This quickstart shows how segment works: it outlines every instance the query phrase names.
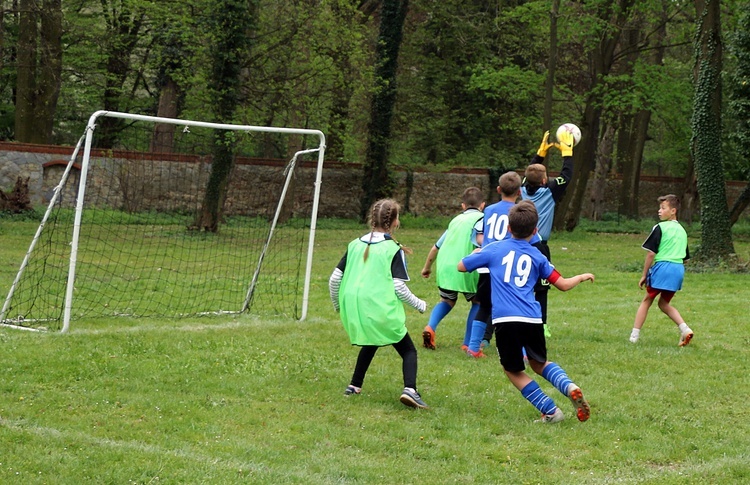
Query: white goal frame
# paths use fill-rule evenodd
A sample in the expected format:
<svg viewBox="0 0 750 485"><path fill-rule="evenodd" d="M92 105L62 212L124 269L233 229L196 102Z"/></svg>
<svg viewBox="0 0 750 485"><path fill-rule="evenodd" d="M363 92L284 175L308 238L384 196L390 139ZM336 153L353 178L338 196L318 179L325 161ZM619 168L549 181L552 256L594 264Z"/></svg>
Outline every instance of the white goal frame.
<svg viewBox="0 0 750 485"><path fill-rule="evenodd" d="M250 303L265 254L277 224L298 156L317 152L318 156L314 187L304 279L301 311L299 321L305 321L307 314L312 268L312 261L325 153L325 136L321 130L225 124L168 118L101 110L91 114L86 127L85 134L78 142L60 182L55 188L50 202L11 287L0 313L0 325L28 330L35 330L23 326L6 323L5 318L11 303L11 299L43 230L45 224L57 201L61 196L62 189L74 163L83 142L84 150L80 167L80 178L75 210L69 265L65 295L61 334L69 330L72 311L78 247L85 196L85 192L92 147L92 142L97 120L102 117L176 125L187 127L193 126L211 129L313 136L320 140L317 147L296 152L286 169L284 184L271 225L269 234L260 255L252 280L249 284L246 298L239 312L246 311Z"/></svg>

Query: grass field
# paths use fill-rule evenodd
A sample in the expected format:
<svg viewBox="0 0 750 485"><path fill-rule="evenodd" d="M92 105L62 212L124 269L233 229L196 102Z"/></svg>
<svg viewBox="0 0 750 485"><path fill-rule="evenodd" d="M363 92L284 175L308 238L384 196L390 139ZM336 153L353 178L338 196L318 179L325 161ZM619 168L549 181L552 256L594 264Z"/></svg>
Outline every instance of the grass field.
<svg viewBox="0 0 750 485"><path fill-rule="evenodd" d="M697 334L690 346L679 349L677 328L654 306L637 345L628 342L633 316L643 293L636 287L644 254L640 247L650 224L635 226L630 233L605 233L603 224L552 235L552 259L564 276L591 270L598 279L567 292L550 292L550 358L563 366L584 391L592 406L592 419L579 424L568 401L543 380L537 381L562 408L568 419L556 425L533 424L538 415L505 378L496 358L473 360L459 352L468 304L460 304L439 326L436 352L419 348L419 390L431 409L416 412L397 401L402 387L400 361L395 351L384 347L375 358L361 396L343 397L356 357L327 296L327 279L349 241L366 230L357 224L322 221L317 235L309 318L304 322L254 316L198 318L188 320L106 319L73 322L69 335L0 329L0 483L222 483L524 483L750 483L750 378L750 324L747 317L747 274L690 271L674 303ZM433 306L438 297L432 280L419 278L419 270L430 247L443 230L443 220L433 224L406 219L396 238L415 251L410 258L411 290ZM0 293L3 299L37 225L0 220ZM428 317L407 308L407 326L417 341ZM750 241L742 234L734 241L739 256L750 260Z"/></svg>

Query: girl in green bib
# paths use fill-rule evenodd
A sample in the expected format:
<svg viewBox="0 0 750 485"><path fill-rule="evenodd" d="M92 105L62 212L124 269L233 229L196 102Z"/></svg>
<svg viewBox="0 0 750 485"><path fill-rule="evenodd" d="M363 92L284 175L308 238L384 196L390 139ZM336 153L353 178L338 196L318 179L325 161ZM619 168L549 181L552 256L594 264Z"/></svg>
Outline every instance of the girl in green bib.
<svg viewBox="0 0 750 485"><path fill-rule="evenodd" d="M399 205L392 199L383 199L374 203L370 211L370 222L371 232L349 243L347 251L329 278L329 291L335 311L340 313L341 320L352 344L361 347L350 384L344 392L348 396L360 394L366 373L378 349L391 344L401 356L404 385L400 400L405 405L416 408L428 408L417 391L417 351L407 331L403 302L423 313L426 309L426 303L414 295L404 283L409 280L404 252L411 252L399 244L390 234L399 226Z"/></svg>

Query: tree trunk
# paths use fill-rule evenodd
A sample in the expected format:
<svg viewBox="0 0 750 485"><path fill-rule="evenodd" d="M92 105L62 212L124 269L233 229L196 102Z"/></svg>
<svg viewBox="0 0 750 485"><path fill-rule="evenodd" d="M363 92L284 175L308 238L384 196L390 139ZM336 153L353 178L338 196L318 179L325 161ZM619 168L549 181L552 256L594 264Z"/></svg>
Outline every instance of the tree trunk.
<svg viewBox="0 0 750 485"><path fill-rule="evenodd" d="M63 53L62 44L62 19L61 0L44 0L41 15L39 81L37 85L37 91L35 103L35 132L34 141L40 143L51 143L55 116L61 85Z"/></svg>
<svg viewBox="0 0 750 485"><path fill-rule="evenodd" d="M695 79L695 93L692 123L693 134L691 146L695 163L698 191L701 201L701 245L699 257L708 262L716 262L734 252L724 178L721 145L721 98L722 44L719 0L696 0L697 33L695 47L696 54Z"/></svg>
<svg viewBox="0 0 750 485"><path fill-rule="evenodd" d="M591 194L592 210L589 218L596 221L600 220L603 214L603 206L605 198L605 191L607 186L607 182L612 166L612 157L613 147L614 129L611 125L606 127L599 146L599 155L596 157L597 161Z"/></svg>
<svg viewBox="0 0 750 485"><path fill-rule="evenodd" d="M212 68L209 83L212 88L211 97L216 121L220 123L231 123L237 107L240 103L240 97L243 62L249 54L251 46L250 38L257 19L257 0L222 0L212 12L211 22L215 41L212 50ZM235 161L236 140L233 132L219 132L215 136L213 159L202 207L191 229L203 230L207 232L218 232L231 175Z"/></svg>
<svg viewBox="0 0 750 485"><path fill-rule="evenodd" d="M132 51L138 42L140 30L146 14L140 9L133 12L127 7L118 12L114 8L110 11L105 9L105 20L107 24L106 69L106 77L103 98L103 109L109 111L122 111L121 105L123 97L123 87L131 69L130 59ZM101 117L98 122L98 143L101 148L110 148L114 147L123 125L123 119L109 117Z"/></svg>
<svg viewBox="0 0 750 485"><path fill-rule="evenodd" d="M633 207L637 207L637 203L633 199L633 194L636 192L639 181L639 174L634 165L634 161L631 155L630 147L634 123L634 116L630 113L622 113L619 118L619 123L617 139L617 163L619 171L622 175L622 180L618 203L618 214L623 217L634 218Z"/></svg>
<svg viewBox="0 0 750 485"><path fill-rule="evenodd" d="M34 0L21 0L19 4L19 28L17 54L17 71L15 109L15 140L22 142L32 142L34 135L34 117L35 111L34 107L37 73L37 42L38 28L37 23L39 14Z"/></svg>
<svg viewBox="0 0 750 485"><path fill-rule="evenodd" d="M692 224L695 211L698 199L696 179L695 178L695 166L692 154L688 158L688 165L686 171L680 196L682 201L680 214L679 215L680 220L688 224Z"/></svg>
<svg viewBox="0 0 750 485"><path fill-rule="evenodd" d="M599 104L589 101L586 105L583 120L580 127L583 134L582 140L574 151L575 168L570 187L560 204L561 210L555 212L555 228L561 227L568 231L572 231L577 226L591 173L595 169L598 140L599 126L601 118L602 109Z"/></svg>
<svg viewBox="0 0 750 485"><path fill-rule="evenodd" d="M547 76L545 86L545 99L543 115L543 131L550 130L552 121L552 109L554 88L554 84L556 69L558 44L557 33L557 21L559 14L560 0L553 0L550 12L550 27L549 50Z"/></svg>
<svg viewBox="0 0 750 485"><path fill-rule="evenodd" d="M370 207L376 200L391 195L393 188L388 168L388 146L391 134L391 123L396 97L396 78L399 52L403 34L403 27L408 7L408 0L384 0L382 4L380 28L376 50L375 87L371 105L371 114L368 129L368 141L362 182L363 196L360 213L361 219L365 221Z"/></svg>
<svg viewBox="0 0 750 485"><path fill-rule="evenodd" d="M635 219L640 219L639 210L639 195L640 177L643 159L643 153L648 134L648 129L652 112L648 110L642 109L637 113L633 119L633 130L628 148L628 157L630 161L632 170L632 174L629 199L625 215L630 218Z"/></svg>
<svg viewBox="0 0 750 485"><path fill-rule="evenodd" d="M744 211L750 204L750 184L747 184L740 195L733 205L730 211L730 224L733 225L739 220L739 218Z"/></svg>
<svg viewBox="0 0 750 485"><path fill-rule="evenodd" d="M574 151L575 167L571 185L556 211L554 228L563 228L569 231L573 230L577 225L591 172L594 170L596 153L599 137L600 120L603 110L598 87L602 78L610 72L615 59L615 51L618 44L621 32L620 28L630 16L635 0L620 0L602 4L600 18L609 22L612 27L589 55L591 70L589 77L592 81L588 89L589 94L586 100L583 117L580 127L583 133L583 139Z"/></svg>
<svg viewBox="0 0 750 485"><path fill-rule="evenodd" d="M181 91L179 86L175 80L168 76L160 90L159 101L157 116L167 118L177 118L179 115L179 101L181 97ZM154 131L151 143L151 151L156 152L171 153L174 148L174 136L176 125L168 123L157 123L154 128Z"/></svg>

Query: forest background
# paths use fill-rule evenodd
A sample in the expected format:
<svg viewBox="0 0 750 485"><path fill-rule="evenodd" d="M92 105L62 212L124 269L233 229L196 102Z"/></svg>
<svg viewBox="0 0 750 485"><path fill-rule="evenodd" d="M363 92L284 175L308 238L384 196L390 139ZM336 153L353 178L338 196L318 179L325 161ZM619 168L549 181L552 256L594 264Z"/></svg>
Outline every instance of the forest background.
<svg viewBox="0 0 750 485"><path fill-rule="evenodd" d="M442 170L453 167L485 167L496 172L525 166L546 130L568 121L580 125L585 139L576 149L576 175L557 215L556 227L571 229L578 223L583 199L600 200L607 178L622 177L618 214L638 218L638 182L643 175L663 175L684 178L682 195L687 218L700 199L703 247L709 256L722 257L733 252L730 228L750 201L748 189L728 208L724 180L749 180L748 129L750 106L750 10L748 1L592 0L588 1L274 0L8 0L0 1L0 139L21 142L70 145L80 136L91 113L100 109L197 120L318 129L327 135L326 159L363 164L363 210L376 198L393 193L392 167ZM255 156L284 158L301 147L301 140L267 134L259 139ZM108 146L116 148L119 134L128 127L122 120L104 119L98 129ZM558 156L547 160L552 171L561 163Z"/></svg>

